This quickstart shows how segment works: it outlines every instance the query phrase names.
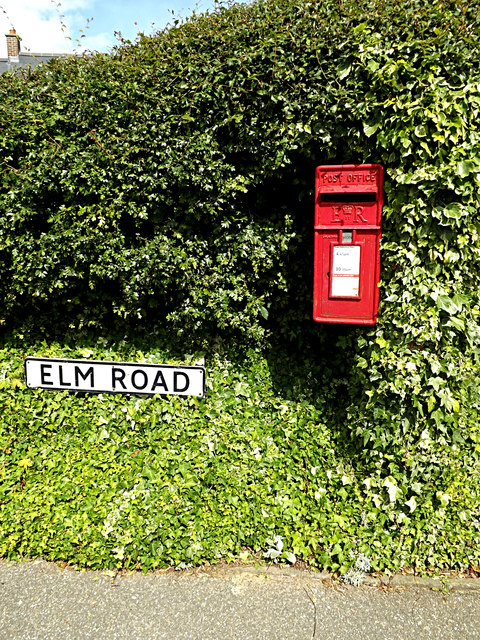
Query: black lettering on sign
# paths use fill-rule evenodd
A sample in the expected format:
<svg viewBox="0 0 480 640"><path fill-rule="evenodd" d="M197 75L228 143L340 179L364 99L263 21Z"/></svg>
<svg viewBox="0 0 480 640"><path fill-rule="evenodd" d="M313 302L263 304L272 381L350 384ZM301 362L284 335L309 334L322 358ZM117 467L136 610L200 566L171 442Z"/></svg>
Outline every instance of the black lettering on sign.
<svg viewBox="0 0 480 640"><path fill-rule="evenodd" d="M126 391L126 384L125 386L124 379L126 374L124 370L113 366L112 371L112 386L115 391L116 387L116 382L119 382Z"/></svg>
<svg viewBox="0 0 480 640"><path fill-rule="evenodd" d="M59 365L59 379L60 385L67 386L71 386L71 383L68 382L63 380L63 369L62 365Z"/></svg>
<svg viewBox="0 0 480 640"><path fill-rule="evenodd" d="M51 376L51 372L47 371L47 369L51 369L53 365L47 364L41 364L40 367L41 379L41 383L45 385L53 385L53 382L47 380L46 378Z"/></svg>
<svg viewBox="0 0 480 640"><path fill-rule="evenodd" d="M90 376L90 387L94 389L94 370L91 366L86 372L82 372L79 366L76 365L74 371L75 382L75 386L80 386L80 379L81 377L85 383Z"/></svg>
<svg viewBox="0 0 480 640"><path fill-rule="evenodd" d="M190 382L189 377L183 372L174 372L174 391L180 393L184 392L188 389ZM183 376L185 380L184 381L184 386L180 388L178 381L179 376Z"/></svg>
<svg viewBox="0 0 480 640"><path fill-rule="evenodd" d="M162 387L168 394L168 388L161 370L159 370L156 375L155 379L152 386L151 391L156 391L154 390L158 387Z"/></svg>
<svg viewBox="0 0 480 640"><path fill-rule="evenodd" d="M133 387L138 390L144 390L148 383L148 377L146 373L142 370L138 369L140 370L135 370L132 374L131 380L132 384ZM138 375L143 376L143 381L139 383L138 384L137 379Z"/></svg>

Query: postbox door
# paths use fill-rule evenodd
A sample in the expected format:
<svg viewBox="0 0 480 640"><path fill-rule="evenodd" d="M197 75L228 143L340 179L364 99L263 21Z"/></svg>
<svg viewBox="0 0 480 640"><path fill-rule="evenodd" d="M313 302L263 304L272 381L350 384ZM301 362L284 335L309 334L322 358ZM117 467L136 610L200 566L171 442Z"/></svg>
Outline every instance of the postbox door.
<svg viewBox="0 0 480 640"><path fill-rule="evenodd" d="M378 272L379 268L378 251L380 232L355 230L352 234L352 242L344 243L345 231L331 231L316 235L316 255L321 258L316 262L314 278L314 317L322 318L324 322L336 322L340 321L362 324L373 324L376 320L376 309L378 305Z"/></svg>

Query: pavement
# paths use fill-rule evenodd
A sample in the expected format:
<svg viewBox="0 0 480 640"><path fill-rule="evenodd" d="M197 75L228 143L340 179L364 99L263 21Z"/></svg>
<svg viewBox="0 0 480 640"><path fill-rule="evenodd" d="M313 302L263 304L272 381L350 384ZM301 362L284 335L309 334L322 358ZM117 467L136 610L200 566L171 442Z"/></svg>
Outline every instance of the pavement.
<svg viewBox="0 0 480 640"><path fill-rule="evenodd" d="M371 578L360 587L347 586L325 574L278 566L264 567L221 565L197 570L157 572L151 574L77 571L39 560L19 563L0 561L0 640L19 638L23 640L117 640L234 640L410 640L433 639L480 640L480 580L475 578L419 579L413 577Z"/></svg>

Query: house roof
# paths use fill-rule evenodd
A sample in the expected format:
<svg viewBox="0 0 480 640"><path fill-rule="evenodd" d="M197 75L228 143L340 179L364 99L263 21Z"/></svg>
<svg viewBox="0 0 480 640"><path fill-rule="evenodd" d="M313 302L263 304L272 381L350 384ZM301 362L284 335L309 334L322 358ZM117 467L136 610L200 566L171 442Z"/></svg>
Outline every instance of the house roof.
<svg viewBox="0 0 480 640"><path fill-rule="evenodd" d="M65 57L72 54L39 53L27 52L20 52L18 56L15 57L11 56L7 58L0 58L0 73L2 73L28 67L33 68L39 64L45 63L54 58Z"/></svg>
<svg viewBox="0 0 480 640"><path fill-rule="evenodd" d="M17 34L13 26L7 34L5 34L7 46L7 58L0 58L0 73L11 71L15 71L22 68L33 68L40 64L47 62L53 58L64 57L73 54L63 53L41 53L25 52L21 51L20 43L21 39Z"/></svg>

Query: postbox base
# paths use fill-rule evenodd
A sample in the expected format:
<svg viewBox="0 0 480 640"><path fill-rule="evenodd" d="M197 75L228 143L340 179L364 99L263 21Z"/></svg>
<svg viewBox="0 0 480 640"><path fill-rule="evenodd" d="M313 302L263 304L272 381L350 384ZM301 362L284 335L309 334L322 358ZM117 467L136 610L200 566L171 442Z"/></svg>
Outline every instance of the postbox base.
<svg viewBox="0 0 480 640"><path fill-rule="evenodd" d="M313 321L320 323L343 324L366 325L371 326L376 324L377 318L362 319L354 318L342 318L320 317L313 317Z"/></svg>

